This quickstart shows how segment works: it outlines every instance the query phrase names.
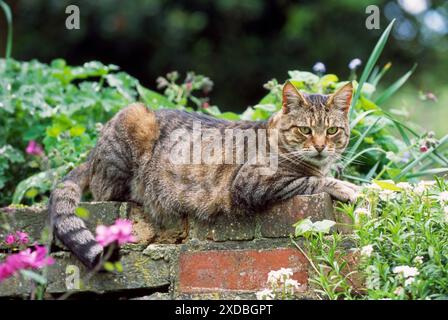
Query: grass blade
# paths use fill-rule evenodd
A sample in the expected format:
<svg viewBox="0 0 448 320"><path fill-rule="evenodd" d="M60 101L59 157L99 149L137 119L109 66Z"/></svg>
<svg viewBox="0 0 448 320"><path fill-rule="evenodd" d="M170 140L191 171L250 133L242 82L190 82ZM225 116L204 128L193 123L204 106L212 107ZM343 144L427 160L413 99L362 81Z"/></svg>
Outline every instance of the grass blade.
<svg viewBox="0 0 448 320"><path fill-rule="evenodd" d="M412 68L411 70L410 70L395 82L384 91L375 101L375 103L379 106L382 104L394 94L409 78L415 70L417 66L417 64L415 64Z"/></svg>
<svg viewBox="0 0 448 320"><path fill-rule="evenodd" d="M13 33L12 16L10 8L7 3L3 2L5 1L0 0L0 6L4 12L7 24L8 31L7 32L7 38L5 54L5 58L8 59L11 57L13 35Z"/></svg>
<svg viewBox="0 0 448 320"><path fill-rule="evenodd" d="M402 172L395 178L399 179L404 176L410 171L420 162L430 156L434 150L435 150L441 146L446 142L448 141L448 135L446 135L440 140L438 145L434 147L429 149L427 152L423 153L413 161L404 168L403 167Z"/></svg>
<svg viewBox="0 0 448 320"><path fill-rule="evenodd" d="M378 111L376 110L370 110L366 111L357 116L351 123L350 125L350 129L352 129L363 119L368 115L372 113Z"/></svg>
<svg viewBox="0 0 448 320"><path fill-rule="evenodd" d="M390 68L392 64L389 61L382 69L375 77L371 76L369 79L373 78L373 80L369 80L370 83L376 87L383 76L387 73Z"/></svg>
<svg viewBox="0 0 448 320"><path fill-rule="evenodd" d="M351 109L351 113L360 96L362 88L364 84L368 78L385 46L393 26L395 22L394 18L387 27L376 44L367 62L359 81L358 87L356 91L352 100Z"/></svg>
<svg viewBox="0 0 448 320"><path fill-rule="evenodd" d="M345 164L344 162L344 169L352 162L365 153L372 151L377 151L385 153L383 152L385 151L380 148L375 147L371 147L363 150L359 152L348 160Z"/></svg>
<svg viewBox="0 0 448 320"><path fill-rule="evenodd" d="M413 178L425 176L432 176L438 174L446 173L448 172L448 168L433 168L435 169L424 170L426 171L421 171L416 173L410 174L406 177L410 178Z"/></svg>
<svg viewBox="0 0 448 320"><path fill-rule="evenodd" d="M369 181L371 180L381 162L382 161L378 161L370 170L366 176L365 179Z"/></svg>
<svg viewBox="0 0 448 320"><path fill-rule="evenodd" d="M379 121L382 118L379 118L373 123L361 134L356 142L351 148L348 152L349 157L352 157L361 144L363 140L372 129ZM353 159L349 159L344 163L344 167L346 167L346 163L350 163Z"/></svg>
<svg viewBox="0 0 448 320"><path fill-rule="evenodd" d="M358 177L350 175L343 175L344 178L352 180L366 183L370 183L370 180L366 179L367 178Z"/></svg>

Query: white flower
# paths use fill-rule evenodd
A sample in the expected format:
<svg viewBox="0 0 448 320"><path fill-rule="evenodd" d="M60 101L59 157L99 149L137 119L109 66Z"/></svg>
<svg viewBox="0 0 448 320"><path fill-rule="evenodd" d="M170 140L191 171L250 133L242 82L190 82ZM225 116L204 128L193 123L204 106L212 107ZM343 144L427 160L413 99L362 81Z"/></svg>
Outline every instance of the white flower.
<svg viewBox="0 0 448 320"><path fill-rule="evenodd" d="M371 245L366 245L361 248L361 255L363 256L370 257L373 251L373 246Z"/></svg>
<svg viewBox="0 0 448 320"><path fill-rule="evenodd" d="M280 275L280 282L284 282L288 279L293 275L293 273L292 269L288 268L282 268L279 270L278 271Z"/></svg>
<svg viewBox="0 0 448 320"><path fill-rule="evenodd" d="M439 201L443 204L448 202L448 191L444 191L440 193L439 196Z"/></svg>
<svg viewBox="0 0 448 320"><path fill-rule="evenodd" d="M406 279L404 283L405 286L408 286L412 284L415 280L415 279L414 277L410 277Z"/></svg>
<svg viewBox="0 0 448 320"><path fill-rule="evenodd" d="M256 292L256 296L257 300L270 300L274 299L275 296L271 289L266 289Z"/></svg>
<svg viewBox="0 0 448 320"><path fill-rule="evenodd" d="M285 285L286 291L290 293L291 294L293 294L296 293L294 292L299 290L300 283L297 281L292 279L288 279L285 281Z"/></svg>
<svg viewBox="0 0 448 320"><path fill-rule="evenodd" d="M396 198L396 192L392 190L382 190L379 195L379 197L381 200L386 202L387 201L392 200Z"/></svg>
<svg viewBox="0 0 448 320"><path fill-rule="evenodd" d="M404 293L404 289L402 287L398 287L394 290L394 294L397 295L402 295Z"/></svg>
<svg viewBox="0 0 448 320"><path fill-rule="evenodd" d="M275 271L273 270L268 273L268 277L267 282L270 284L276 284L280 278L280 275L278 271Z"/></svg>
<svg viewBox="0 0 448 320"><path fill-rule="evenodd" d="M407 182L401 182L397 183L397 185L399 188L403 188L401 189L408 191L413 189L411 188L413 188L411 184Z"/></svg>
<svg viewBox="0 0 448 320"><path fill-rule="evenodd" d="M349 66L348 64L350 70L354 70L358 68L360 65L361 67L362 61L358 58L354 58L356 59L351 60L349 64Z"/></svg>
<svg viewBox="0 0 448 320"><path fill-rule="evenodd" d="M447 222L448 224L448 206L444 206L446 207L443 207L444 214L444 218L445 222Z"/></svg>
<svg viewBox="0 0 448 320"><path fill-rule="evenodd" d="M417 185L413 190L417 195L421 195L429 188L435 184L435 181L420 181Z"/></svg>
<svg viewBox="0 0 448 320"><path fill-rule="evenodd" d="M370 216L370 210L368 208L364 208L360 207L361 208L357 208L354 212L355 215L359 216L361 215Z"/></svg>
<svg viewBox="0 0 448 320"><path fill-rule="evenodd" d="M422 264L423 262L423 257L421 256L416 256L413 261L415 264Z"/></svg>
<svg viewBox="0 0 448 320"><path fill-rule="evenodd" d="M413 192L417 195L423 195L423 194L426 190L426 186L424 184L420 183L418 185L414 187Z"/></svg>
<svg viewBox="0 0 448 320"><path fill-rule="evenodd" d="M269 272L268 274L268 278L267 282L271 284L276 284L279 280L282 284L286 279L289 279L293 274L293 273L292 269L288 268L281 268L280 270L274 271L274 270Z"/></svg>
<svg viewBox="0 0 448 320"><path fill-rule="evenodd" d="M393 268L393 273L397 274L401 274L404 278L414 277L418 275L419 273L418 269L414 267L404 266L398 266Z"/></svg>
<svg viewBox="0 0 448 320"><path fill-rule="evenodd" d="M313 71L316 73L324 73L326 72L326 68L324 64L321 62L317 62L313 67Z"/></svg>

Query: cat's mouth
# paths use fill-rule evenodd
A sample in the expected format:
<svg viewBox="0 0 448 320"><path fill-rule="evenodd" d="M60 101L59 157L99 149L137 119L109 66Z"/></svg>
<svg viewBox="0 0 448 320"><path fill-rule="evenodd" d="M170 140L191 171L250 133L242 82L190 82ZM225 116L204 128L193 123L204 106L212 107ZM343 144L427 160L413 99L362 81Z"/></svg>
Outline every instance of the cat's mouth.
<svg viewBox="0 0 448 320"><path fill-rule="evenodd" d="M327 158L327 155L319 154L312 156L312 159L317 160L319 161L324 160Z"/></svg>
<svg viewBox="0 0 448 320"><path fill-rule="evenodd" d="M317 165L324 165L328 160L328 155L322 154L318 154L308 157L309 160L308 161Z"/></svg>

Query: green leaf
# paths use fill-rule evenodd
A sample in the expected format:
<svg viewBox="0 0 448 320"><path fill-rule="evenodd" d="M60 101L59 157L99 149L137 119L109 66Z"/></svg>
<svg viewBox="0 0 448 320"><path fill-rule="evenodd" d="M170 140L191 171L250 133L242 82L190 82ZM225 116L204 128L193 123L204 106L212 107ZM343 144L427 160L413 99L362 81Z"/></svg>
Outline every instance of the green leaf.
<svg viewBox="0 0 448 320"><path fill-rule="evenodd" d="M398 90L409 78L415 70L417 66L416 64L415 64L410 71L409 71L400 78L386 89L375 101L376 105L381 105L394 94L398 91Z"/></svg>
<svg viewBox="0 0 448 320"><path fill-rule="evenodd" d="M381 110L376 104L367 98L366 98L363 96L361 96L359 100L362 105L362 106L364 110L369 110L376 111Z"/></svg>
<svg viewBox="0 0 448 320"><path fill-rule="evenodd" d="M237 121L235 120L240 120L240 116L238 114L231 112L225 112L218 115L216 116L219 118L228 120L232 120Z"/></svg>
<svg viewBox="0 0 448 320"><path fill-rule="evenodd" d="M139 84L137 86L137 90L143 102L151 108L156 110L162 108L174 108L177 106L169 100L164 96L154 91L145 88Z"/></svg>
<svg viewBox="0 0 448 320"><path fill-rule="evenodd" d="M258 104L277 104L279 101L279 99L277 95L272 92L271 92L265 96L260 100Z"/></svg>
<svg viewBox="0 0 448 320"><path fill-rule="evenodd" d="M2 9L5 15L7 26L7 40L5 50L5 57L6 59L10 59L11 55L13 39L13 29L12 14L10 8L7 3L1 0L0 1L0 6Z"/></svg>
<svg viewBox="0 0 448 320"><path fill-rule="evenodd" d="M393 179L394 179L401 173L401 169L397 168L387 168L386 171L389 176Z"/></svg>
<svg viewBox="0 0 448 320"><path fill-rule="evenodd" d="M25 278L30 279L34 281L39 284L44 285L47 283L47 279L43 276L35 272L28 270L20 270L20 272Z"/></svg>
<svg viewBox="0 0 448 320"><path fill-rule="evenodd" d="M402 191L402 188L401 188L394 184L394 183L382 180L373 180L371 181L380 187L384 190L398 191Z"/></svg>
<svg viewBox="0 0 448 320"><path fill-rule="evenodd" d="M113 272L115 269L115 264L111 262L108 261L104 263L103 266L106 271Z"/></svg>
<svg viewBox="0 0 448 320"><path fill-rule="evenodd" d="M438 149L448 141L448 135L446 135L441 139L439 140L439 144L438 144L434 147L429 149L427 152L423 153L402 169L401 173L395 178L400 179L403 177L410 171L425 159L431 155L433 151Z"/></svg>
<svg viewBox="0 0 448 320"><path fill-rule="evenodd" d="M115 268L117 272L122 273L123 271L124 270L122 265L121 262L116 262L115 264Z"/></svg>
<svg viewBox="0 0 448 320"><path fill-rule="evenodd" d="M36 188L43 192L51 189L54 181L60 178L62 174L66 172L68 165L63 165L63 166L38 173L20 182L17 186L14 192L12 200L13 204L19 204L22 200L26 193L28 189L32 188Z"/></svg>
<svg viewBox="0 0 448 320"><path fill-rule="evenodd" d="M30 198L34 198L39 194L39 190L36 188L31 188L25 193L25 197Z"/></svg>
<svg viewBox="0 0 448 320"><path fill-rule="evenodd" d="M90 216L90 211L83 207L77 207L75 210L75 215L79 217L84 220L87 220Z"/></svg>
<svg viewBox="0 0 448 320"><path fill-rule="evenodd" d="M59 136L62 131L62 129L58 126L53 126L46 129L46 132L49 137L57 138Z"/></svg>
<svg viewBox="0 0 448 320"><path fill-rule="evenodd" d="M350 128L352 129L365 118L370 114L376 111L377 110L368 110L358 115L350 124Z"/></svg>
<svg viewBox="0 0 448 320"><path fill-rule="evenodd" d="M348 155L347 159L344 163L344 167L346 167L349 162L353 161L353 155L354 155L366 136L375 126L380 120L382 118L377 118L358 138L354 145L351 147L350 148L347 153Z"/></svg>
<svg viewBox="0 0 448 320"><path fill-rule="evenodd" d="M375 175L377 169L381 162L382 161L379 161L375 163L375 164L369 171L365 178L367 181L371 181L370 180L373 176L374 175Z"/></svg>
<svg viewBox="0 0 448 320"><path fill-rule="evenodd" d="M317 221L313 223L310 219L311 218L306 218L294 224L293 227L295 227L295 235L296 237L301 236L306 236L310 233L316 232L319 233L329 233L330 229L336 224L334 221L328 220Z"/></svg>
<svg viewBox="0 0 448 320"><path fill-rule="evenodd" d="M357 103L361 93L362 88L364 84L368 78L378 59L382 52L387 41L393 26L395 22L394 18L387 27L381 36L374 48L367 62L359 81L358 88L355 92L354 96L352 100L351 111L352 112L354 107Z"/></svg>
<svg viewBox="0 0 448 320"><path fill-rule="evenodd" d="M311 86L312 86L316 85L319 81L319 77L312 73L303 71L293 70L295 71L289 71L288 74L291 80L291 83L295 86L300 89L304 84Z"/></svg>
<svg viewBox="0 0 448 320"><path fill-rule="evenodd" d="M72 137L76 137L80 136L84 134L86 130L86 128L82 126L76 126L70 129L70 134Z"/></svg>
<svg viewBox="0 0 448 320"><path fill-rule="evenodd" d="M316 221L313 225L313 227L316 232L325 233L329 233L330 229L336 224L336 222L329 220L323 220L321 221Z"/></svg>
<svg viewBox="0 0 448 320"><path fill-rule="evenodd" d="M326 74L320 78L319 83L323 88L326 88L338 82L339 80L339 79L336 75L332 74Z"/></svg>
<svg viewBox="0 0 448 320"><path fill-rule="evenodd" d="M296 237L301 236L308 232L313 230L313 224L309 217L294 224L293 227L295 227L295 235Z"/></svg>

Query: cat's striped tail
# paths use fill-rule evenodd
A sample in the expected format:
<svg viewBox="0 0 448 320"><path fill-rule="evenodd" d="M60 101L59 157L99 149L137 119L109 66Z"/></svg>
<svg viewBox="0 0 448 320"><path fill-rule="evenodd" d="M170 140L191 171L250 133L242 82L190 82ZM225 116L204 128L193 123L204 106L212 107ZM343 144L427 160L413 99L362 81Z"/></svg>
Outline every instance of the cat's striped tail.
<svg viewBox="0 0 448 320"><path fill-rule="evenodd" d="M94 268L102 255L103 249L95 240L94 236L87 228L83 220L74 213L81 199L83 191L89 185L89 163L86 162L73 170L58 184L56 188L51 194L49 202L49 214L52 227L55 234L68 249L69 249L89 268Z"/></svg>

